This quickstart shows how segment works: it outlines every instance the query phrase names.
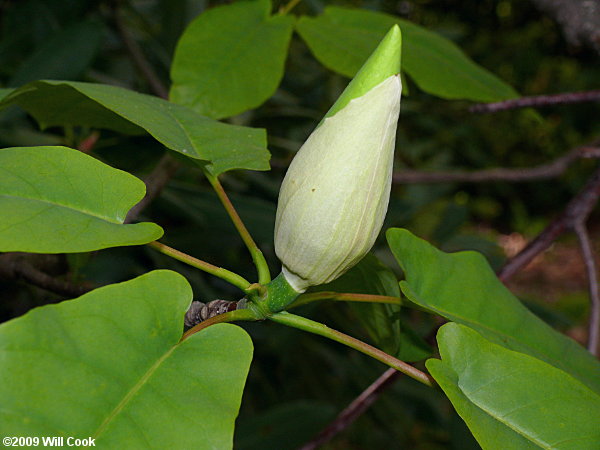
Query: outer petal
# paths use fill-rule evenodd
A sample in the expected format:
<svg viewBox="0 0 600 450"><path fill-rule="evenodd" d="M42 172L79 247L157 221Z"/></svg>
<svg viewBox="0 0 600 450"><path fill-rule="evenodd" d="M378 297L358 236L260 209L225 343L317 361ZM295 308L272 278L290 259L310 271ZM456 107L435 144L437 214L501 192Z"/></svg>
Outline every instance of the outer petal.
<svg viewBox="0 0 600 450"><path fill-rule="evenodd" d="M284 267L283 271L291 285L298 291L304 291L308 286L322 284L337 278L362 258L372 246L382 226L389 200L397 120L399 115L401 88L400 77L396 75L389 77L362 96L352 100L334 115L326 119L311 135L291 163L280 191L275 230L275 250Z"/></svg>

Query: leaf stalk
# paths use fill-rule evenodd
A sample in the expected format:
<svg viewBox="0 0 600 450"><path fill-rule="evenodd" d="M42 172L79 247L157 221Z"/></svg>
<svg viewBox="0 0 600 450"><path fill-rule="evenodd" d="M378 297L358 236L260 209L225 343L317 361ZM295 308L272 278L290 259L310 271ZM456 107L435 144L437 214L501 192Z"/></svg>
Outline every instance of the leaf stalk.
<svg viewBox="0 0 600 450"><path fill-rule="evenodd" d="M249 251L251 255L258 272L259 284L264 285L271 281L271 277L268 265L261 250L257 246L233 205L226 193L217 177L212 174L204 167L203 172L216 193L227 212L235 227Z"/></svg>
<svg viewBox="0 0 600 450"><path fill-rule="evenodd" d="M437 385L431 376L404 362L368 344L350 336L340 332L318 322L286 312L279 312L267 318L281 324L300 329L307 332L322 336L345 345L369 356L391 367L424 384L431 387Z"/></svg>
<svg viewBox="0 0 600 450"><path fill-rule="evenodd" d="M170 247L157 241L152 241L148 245L158 251L179 261L201 270L205 272L220 278L239 288L245 292L249 291L254 292L255 289L251 283L239 275L226 269L213 265Z"/></svg>
<svg viewBox="0 0 600 450"><path fill-rule="evenodd" d="M377 295L350 293L343 293L327 291L320 292L310 293L300 295L289 307L295 307L307 304L316 301L324 300L345 301L357 302L376 303L393 304L402 305L403 303L402 299L398 297Z"/></svg>

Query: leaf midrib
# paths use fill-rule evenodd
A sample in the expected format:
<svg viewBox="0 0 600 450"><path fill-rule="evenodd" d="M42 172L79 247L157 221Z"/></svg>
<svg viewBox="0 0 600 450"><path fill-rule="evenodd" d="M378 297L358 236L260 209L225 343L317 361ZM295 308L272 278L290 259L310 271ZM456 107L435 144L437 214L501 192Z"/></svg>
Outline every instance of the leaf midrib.
<svg viewBox="0 0 600 450"><path fill-rule="evenodd" d="M45 199L39 199L25 196L8 194L0 193L0 197L4 197L13 198L19 200L24 200L46 204L66 209L72 211L90 216L110 223L122 225L124 223L118 220L111 217L101 215L92 211L85 209L78 209L75 207L63 204L53 201Z"/></svg>
<svg viewBox="0 0 600 450"><path fill-rule="evenodd" d="M486 324L462 316L448 311L446 309L435 306L427 302L423 302L420 296L414 292L411 285L407 282L405 283L409 288L409 292L403 291L401 282L401 291L410 298L409 293L420 299L420 302L414 302L456 322L465 324L468 326L477 326L488 331L488 332L501 338L505 338L507 342L514 342L531 351L528 355L541 361L543 361L577 380L594 392L597 392L596 384L595 380L578 371L574 372L568 370L569 366L565 366L561 361L538 348L534 347L530 344L511 336L500 330L493 328ZM509 348L509 350L521 353L521 351ZM547 359L545 360L535 355L542 355Z"/></svg>
<svg viewBox="0 0 600 450"><path fill-rule="evenodd" d="M125 395L122 399L106 417L105 419L91 436L93 438L98 438L106 429L116 416L117 417L127 405L136 393L141 389L160 366L174 351L178 345L174 345L163 355L142 375L138 381Z"/></svg>

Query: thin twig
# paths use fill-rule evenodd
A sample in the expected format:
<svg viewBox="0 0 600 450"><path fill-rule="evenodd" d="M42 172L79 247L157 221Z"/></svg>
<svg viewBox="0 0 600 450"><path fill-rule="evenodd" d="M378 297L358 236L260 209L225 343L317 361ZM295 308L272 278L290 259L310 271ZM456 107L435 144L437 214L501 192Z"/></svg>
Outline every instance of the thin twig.
<svg viewBox="0 0 600 450"><path fill-rule="evenodd" d="M600 195L600 168L598 168L591 177L583 188L567 205L563 213L554 220L534 239L520 252L508 261L499 272L498 276L501 281L506 281L523 268L539 254L546 250L555 240L565 232L569 230L574 230L575 226L580 222L584 223L590 214L597 202Z"/></svg>
<svg viewBox="0 0 600 450"><path fill-rule="evenodd" d="M562 174L575 160L586 158L600 158L600 147L594 146L576 147L564 155L549 163L530 168L498 168L475 171L438 171L434 172L406 170L393 173L393 182L401 184L434 183L465 182L494 182L498 181L511 182L525 182L556 177Z"/></svg>
<svg viewBox="0 0 600 450"><path fill-rule="evenodd" d="M538 107L563 104L567 104L600 101L600 90L591 90L589 91L564 93L549 95L528 96L497 102L476 104L470 107L469 111L473 113L494 113L499 111L529 107Z"/></svg>
<svg viewBox="0 0 600 450"><path fill-rule="evenodd" d="M600 315L600 296L598 282L597 267L593 251L588 232L583 221L580 221L575 225L574 230L578 238L587 272L590 295L590 317L588 325L588 347L589 352L598 357L599 353Z"/></svg>
<svg viewBox="0 0 600 450"><path fill-rule="evenodd" d="M57 279L43 271L32 263L30 259L39 255L32 255L13 252L0 254L0 277L9 279L22 280L28 283L67 298L77 297L93 289L89 284L77 284L64 280Z"/></svg>
<svg viewBox="0 0 600 450"><path fill-rule="evenodd" d="M159 78L154 69L145 56L141 48L129 32L123 21L117 2L112 2L111 9L114 23L118 33L132 61L149 85L154 94L164 99L168 99L168 90ZM135 221L139 215L160 193L164 187L177 171L181 164L167 153L166 153L153 170L144 180L146 187L146 196L135 206L130 210L126 218L125 223L129 223Z"/></svg>
<svg viewBox="0 0 600 450"><path fill-rule="evenodd" d="M117 5L113 3L112 8L112 15L116 29L120 37L132 60L142 76L148 83L153 92L158 96L164 99L168 99L168 90L162 82L145 56L140 46L131 35L123 21L120 11Z"/></svg>
<svg viewBox="0 0 600 450"><path fill-rule="evenodd" d="M299 450L314 450L327 443L335 436L347 428L377 400L382 391L393 384L401 373L392 368L388 368L383 374L355 399L329 424L317 435L313 439L302 446Z"/></svg>

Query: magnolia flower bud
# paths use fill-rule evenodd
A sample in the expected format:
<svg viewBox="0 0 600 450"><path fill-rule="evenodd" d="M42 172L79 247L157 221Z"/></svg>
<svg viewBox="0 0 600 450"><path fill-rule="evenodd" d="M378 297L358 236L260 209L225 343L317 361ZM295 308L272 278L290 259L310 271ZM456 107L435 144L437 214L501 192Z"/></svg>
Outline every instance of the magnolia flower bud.
<svg viewBox="0 0 600 450"><path fill-rule="evenodd" d="M317 128L310 136L292 161L280 190L275 228L275 251L283 265L282 272L289 285L299 293L313 285L324 284L337 278L362 259L371 248L380 231L387 210L390 192L397 121L400 107L401 83L398 75L400 60L400 30L396 25L388 34Z"/></svg>

